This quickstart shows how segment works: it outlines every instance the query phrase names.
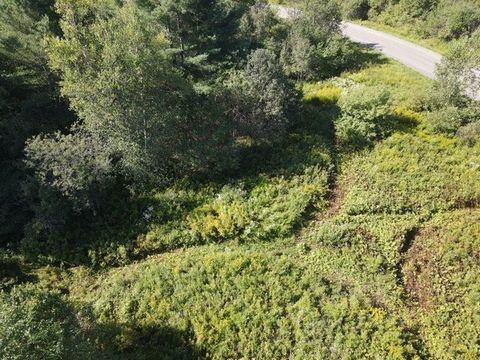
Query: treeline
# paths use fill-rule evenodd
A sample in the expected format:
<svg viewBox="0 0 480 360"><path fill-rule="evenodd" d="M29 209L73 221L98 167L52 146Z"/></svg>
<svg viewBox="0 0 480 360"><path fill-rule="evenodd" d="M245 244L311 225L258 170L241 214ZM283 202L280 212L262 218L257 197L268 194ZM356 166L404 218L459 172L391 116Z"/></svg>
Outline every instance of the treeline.
<svg viewBox="0 0 480 360"><path fill-rule="evenodd" d="M153 188L161 188L181 179L193 182L227 177L238 172L245 144L272 144L282 139L287 130L296 124L301 103L293 81L325 78L337 74L354 63L354 47L340 35L341 11L334 1L322 0L309 3L309 8L304 17L290 21L281 21L264 1L140 0L136 1L6 0L0 6L0 137L1 145L0 246L20 246L26 254L37 256L43 247L68 247L69 242L84 238L85 231L117 222L113 217L116 201L125 201Z"/></svg>
<svg viewBox="0 0 480 360"><path fill-rule="evenodd" d="M462 0L458 1L444 0L346 0L340 2L343 12L347 18L364 20L373 19L391 26L404 26L406 23L412 25L418 35L425 37L434 37L449 40L456 39L474 32L480 25L480 3L476 0Z"/></svg>

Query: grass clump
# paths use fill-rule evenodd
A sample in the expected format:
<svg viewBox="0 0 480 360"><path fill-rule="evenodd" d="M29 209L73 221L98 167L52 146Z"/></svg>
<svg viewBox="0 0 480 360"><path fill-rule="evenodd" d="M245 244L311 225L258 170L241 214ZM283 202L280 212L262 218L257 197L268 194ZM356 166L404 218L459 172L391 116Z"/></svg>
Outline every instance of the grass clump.
<svg viewBox="0 0 480 360"><path fill-rule="evenodd" d="M303 86L303 90L304 98L307 102L313 102L320 105L328 105L337 103L342 93L342 88L336 85L326 82L328 83L308 83Z"/></svg>

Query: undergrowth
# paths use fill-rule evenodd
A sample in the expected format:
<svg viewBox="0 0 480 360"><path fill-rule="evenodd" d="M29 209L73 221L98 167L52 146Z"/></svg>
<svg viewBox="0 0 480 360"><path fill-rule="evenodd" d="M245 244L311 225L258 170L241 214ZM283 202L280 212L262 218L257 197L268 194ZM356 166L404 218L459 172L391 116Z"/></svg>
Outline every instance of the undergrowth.
<svg viewBox="0 0 480 360"><path fill-rule="evenodd" d="M136 230L129 233L125 242L104 241L88 249L88 266L68 268L44 267L28 275L37 278L37 288L54 291L77 310L83 323L81 339L88 338L96 347L96 358L134 359L191 359L198 358L221 359L347 359L370 358L393 359L473 359L479 356L478 336L479 320L479 255L480 147L466 145L453 138L428 133L422 95L430 82L393 62L377 61L357 71L318 83L303 84L304 95L303 116L283 144L243 147L246 172L233 175L226 181L198 184L180 183L168 189L144 195L134 215ZM341 147L335 128L352 111L378 131L364 148ZM367 102L344 99L354 89L385 93L384 112L371 111ZM384 128L385 121L396 126ZM97 271L115 264L119 267Z"/></svg>

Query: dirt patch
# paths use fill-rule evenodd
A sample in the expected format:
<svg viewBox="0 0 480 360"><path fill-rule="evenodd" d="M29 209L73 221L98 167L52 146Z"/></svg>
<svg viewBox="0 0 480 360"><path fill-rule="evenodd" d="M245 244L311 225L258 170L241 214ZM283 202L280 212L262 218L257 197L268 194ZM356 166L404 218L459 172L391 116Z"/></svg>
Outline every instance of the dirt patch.
<svg viewBox="0 0 480 360"><path fill-rule="evenodd" d="M337 182L334 187L331 193L329 200L329 206L326 213L326 217L332 217L338 214L343 206L347 193L347 187L342 184Z"/></svg>
<svg viewBox="0 0 480 360"><path fill-rule="evenodd" d="M401 274L403 284L408 297L417 303L420 307L425 308L432 306L435 298L435 291L432 285L438 273L437 268L438 265L436 259L438 255L435 248L429 241L422 241L422 239L428 239L435 236L435 228L427 228L416 232L415 236L409 240L410 244L403 254L401 263L399 265L399 270Z"/></svg>

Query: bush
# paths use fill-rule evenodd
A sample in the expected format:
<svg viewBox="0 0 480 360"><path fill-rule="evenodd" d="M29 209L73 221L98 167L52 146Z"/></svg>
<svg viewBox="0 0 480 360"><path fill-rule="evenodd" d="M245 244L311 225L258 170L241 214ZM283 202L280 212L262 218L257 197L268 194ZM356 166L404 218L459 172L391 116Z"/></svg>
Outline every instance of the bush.
<svg viewBox="0 0 480 360"><path fill-rule="evenodd" d="M246 183L229 184L220 189L200 189L199 194L209 195L194 208L182 207L176 210L177 214L167 217L157 205L153 211L153 219L156 223L146 235L140 237L138 242L139 250L148 252L209 243L219 243L233 240L240 242L269 241L290 236L296 225L300 223L307 211L315 209L321 209L325 207L325 199L328 189L328 172L317 165L306 168L303 172L296 175L271 177L263 176L256 178L246 179Z"/></svg>
<svg viewBox="0 0 480 360"><path fill-rule="evenodd" d="M480 121L478 121L466 125L458 129L457 134L457 135L462 141L468 145L472 146L479 140L480 136Z"/></svg>
<svg viewBox="0 0 480 360"><path fill-rule="evenodd" d="M310 167L302 174L288 178L265 179L249 193L239 189L226 188L217 195L216 199L195 210L189 217L189 226L192 234L200 243L209 242L215 242L220 240L255 241L272 240L290 235L293 228L298 223L309 208L321 209L325 207L324 198L328 190L328 178L326 172L318 167Z"/></svg>
<svg viewBox="0 0 480 360"><path fill-rule="evenodd" d="M251 40L250 48L265 48L270 50L277 54L280 52L282 41L286 38L288 30L288 25L282 22L276 15L274 9L266 3L258 2L249 8L248 13L244 15L241 21L241 31L244 37Z"/></svg>
<svg viewBox="0 0 480 360"><path fill-rule="evenodd" d="M424 18L434 9L438 2L437 0L400 0L399 6L402 10L411 16L415 18Z"/></svg>
<svg viewBox="0 0 480 360"><path fill-rule="evenodd" d="M250 136L253 140L271 142L281 140L288 128L293 122L293 117L298 104L298 96L293 86L286 77L273 51L262 49L257 49L250 55L246 68L243 72L233 74L227 83L227 92L224 96L227 110L227 116L232 117L237 136Z"/></svg>
<svg viewBox="0 0 480 360"><path fill-rule="evenodd" d="M426 30L429 35L437 36L444 39L449 40L456 39L474 32L480 25L480 6L469 1L464 0L453 2L443 1L434 12L432 12L427 21Z"/></svg>
<svg viewBox="0 0 480 360"><path fill-rule="evenodd" d="M454 134L462 127L472 123L477 122L480 117L480 109L479 102L472 99L477 97L480 90L480 77L477 69L480 65L479 57L480 51L479 43L480 37L480 30L477 30L471 37L457 41L453 43L449 52L444 58L442 62L437 69L437 78L431 89L429 99L429 104L432 111L429 117L429 126L435 132ZM465 129L475 129L474 125Z"/></svg>
<svg viewBox="0 0 480 360"><path fill-rule="evenodd" d="M341 4L342 8L342 12L345 18L350 19L354 19L366 20L368 17L368 13L370 9L370 5L368 0L351 0L347 1L342 1Z"/></svg>
<svg viewBox="0 0 480 360"><path fill-rule="evenodd" d="M102 194L113 182L115 166L113 162L114 150L95 136L84 131L79 131L74 134L64 135L57 133L53 136L45 137L39 136L31 139L27 142L25 150L26 154L26 164L35 174L35 179L40 187L51 189L70 201L74 209L78 211L88 209L95 211L100 207Z"/></svg>
<svg viewBox="0 0 480 360"><path fill-rule="evenodd" d="M462 115L462 111L459 108L452 106L451 106L430 112L428 116L428 123L431 130L435 133L455 134L460 127L465 124L465 120Z"/></svg>
<svg viewBox="0 0 480 360"><path fill-rule="evenodd" d="M321 79L336 75L352 64L355 51L351 43L340 34L340 23L341 19L339 7L332 1L319 1L309 2L303 16L294 19L287 39L281 53L281 60L286 74L295 78L304 80Z"/></svg>
<svg viewBox="0 0 480 360"><path fill-rule="evenodd" d="M337 140L341 148L345 150L357 150L369 145L375 140L385 137L390 131L388 120L391 115L390 104L390 95L388 91L381 87L372 87L358 86L344 92L338 103L341 109L341 116L336 123L336 132Z"/></svg>
<svg viewBox="0 0 480 360"><path fill-rule="evenodd" d="M7 360L26 360L30 359L34 360L41 359L49 360L74 359L88 359L93 358L93 345L88 338L82 323L77 313L56 294L39 290L31 286L15 287L10 293L0 292L0 358Z"/></svg>
<svg viewBox="0 0 480 360"><path fill-rule="evenodd" d="M336 104L340 98L342 93L342 88L334 84L326 83L314 83L312 84L308 83L303 86L303 96L305 101L321 105L325 105Z"/></svg>
<svg viewBox="0 0 480 360"><path fill-rule="evenodd" d="M445 98L452 104L455 101L460 103L465 102L468 95L477 96L480 89L478 69L480 62L479 53L480 55L480 29L469 37L461 39L452 43L450 50L444 58L437 70L437 80L435 90L441 93L442 87L447 88L449 96Z"/></svg>

